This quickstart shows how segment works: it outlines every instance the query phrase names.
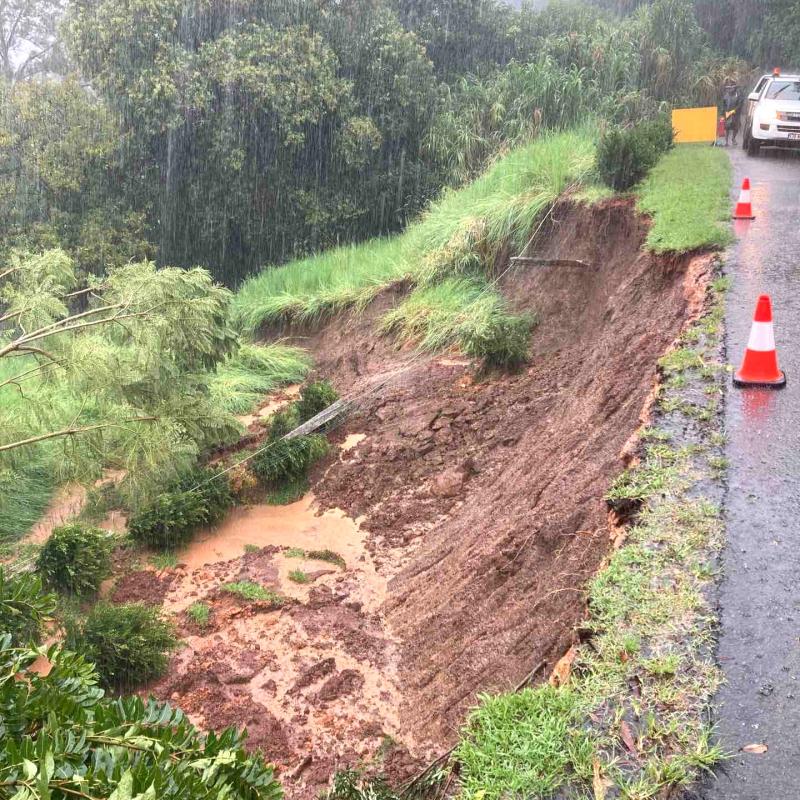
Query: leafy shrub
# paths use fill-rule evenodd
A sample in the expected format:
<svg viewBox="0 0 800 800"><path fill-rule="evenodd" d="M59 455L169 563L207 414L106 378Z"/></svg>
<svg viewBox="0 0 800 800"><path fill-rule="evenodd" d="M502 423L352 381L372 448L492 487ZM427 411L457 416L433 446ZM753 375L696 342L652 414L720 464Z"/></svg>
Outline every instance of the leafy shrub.
<svg viewBox="0 0 800 800"><path fill-rule="evenodd" d="M79 655L53 647L47 651L53 669L45 676L29 670L39 654L34 650L12 648L10 635L0 636L0 708L4 709L0 753L4 780L22 780L25 775L37 774L27 788L21 784L3 788L3 797L51 798L156 798L163 800L216 797L280 800L283 794L271 768L258 753L248 754L243 747L243 736L231 728L208 736L199 734L180 710L140 697L106 698L98 686L94 667ZM208 769L196 768L203 762L216 766Z"/></svg>
<svg viewBox="0 0 800 800"><path fill-rule="evenodd" d="M95 664L102 685L107 688L122 689L143 684L164 674L168 663L168 654L177 647L178 641L173 624L162 617L158 608L141 603L117 605L101 602L94 606L83 621L68 627L66 641L67 647L82 652L87 659Z"/></svg>
<svg viewBox="0 0 800 800"><path fill-rule="evenodd" d="M40 577L33 573L23 573L16 576L6 576L4 570L0 566L0 635L9 634L13 645L17 646L40 642L42 623L50 619L56 607L56 596L44 591Z"/></svg>
<svg viewBox="0 0 800 800"><path fill-rule="evenodd" d="M37 569L45 584L60 591L79 597L93 596L98 592L102 581L111 571L110 558L112 543L110 535L96 528L88 528L78 524L69 524L54 529L50 537L40 550L37 560Z"/></svg>
<svg viewBox="0 0 800 800"><path fill-rule="evenodd" d="M238 581L224 584L221 588L223 592L234 595L251 602L257 601L268 602L278 607L284 604L284 600L281 596L259 584L249 581Z"/></svg>
<svg viewBox="0 0 800 800"><path fill-rule="evenodd" d="M144 509L133 515L128 524L129 533L137 542L153 548L171 550L187 542L200 527L218 522L233 503L233 497L226 479L216 477L217 473L211 470L197 470L176 483Z"/></svg>
<svg viewBox="0 0 800 800"><path fill-rule="evenodd" d="M305 476L312 465L327 453L329 446L325 436L317 434L273 441L268 447L257 454L252 461L252 470L261 481L267 484L276 484L295 481Z"/></svg>
<svg viewBox="0 0 800 800"><path fill-rule="evenodd" d="M658 117L652 120L646 120L631 128L611 128L601 139L598 146L597 165L598 171L603 181L617 191L625 191L640 182L655 165L662 154L672 147L673 133L670 122L665 118Z"/></svg>
<svg viewBox="0 0 800 800"><path fill-rule="evenodd" d="M309 420L327 408L339 399L339 395L328 381L319 381L302 388L300 398L296 404L300 424Z"/></svg>
<svg viewBox="0 0 800 800"><path fill-rule="evenodd" d="M277 440L282 438L300 425L300 416L296 404L293 404L277 412L271 417L269 435L270 440Z"/></svg>
<svg viewBox="0 0 800 800"><path fill-rule="evenodd" d="M308 584L311 580L310 576L305 572L299 569L296 569L289 572L288 577L293 582L300 584Z"/></svg>

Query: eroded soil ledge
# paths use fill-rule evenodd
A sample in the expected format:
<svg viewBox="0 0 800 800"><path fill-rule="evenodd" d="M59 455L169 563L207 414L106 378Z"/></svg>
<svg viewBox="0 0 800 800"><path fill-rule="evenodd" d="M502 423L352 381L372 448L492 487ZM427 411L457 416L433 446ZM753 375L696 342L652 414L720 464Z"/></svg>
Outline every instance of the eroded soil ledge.
<svg viewBox="0 0 800 800"><path fill-rule="evenodd" d="M239 555L227 551L192 562L191 553L183 555L184 566L158 576L157 594L167 607L180 615L193 600L205 599L213 610L208 628L199 631L186 621L187 648L176 656L169 677L151 690L182 705L204 725L245 724L251 729L251 741L279 764L289 798L316 796L333 770L377 757L387 774L400 779L425 758L451 745L478 692L510 689L541 661L543 677L572 644L585 611L583 588L609 551L611 532L603 495L625 464L626 444L640 424L656 377L656 362L679 334L707 283L702 260L653 256L641 250L647 228L629 203L617 201L591 208L560 205L539 240L536 256L586 260L592 267L495 265L504 291L517 308L537 314L530 364L517 374L476 377L473 365L456 355L422 356L376 335L374 325L382 313L403 296L403 286L383 293L362 315L335 319L316 332L287 331L313 352L318 370L345 396L363 395L358 409L332 437L349 445L320 465L312 481L316 505L309 498L284 513L301 519L274 517L261 506L242 510L214 536L240 542ZM218 594L221 581L253 579L290 597L282 608L242 603ZM304 587L287 581L292 549L318 543L342 553L346 567L299 561L312 580ZM118 583L116 591L134 590L132 574ZM245 541L263 549L241 555Z"/></svg>

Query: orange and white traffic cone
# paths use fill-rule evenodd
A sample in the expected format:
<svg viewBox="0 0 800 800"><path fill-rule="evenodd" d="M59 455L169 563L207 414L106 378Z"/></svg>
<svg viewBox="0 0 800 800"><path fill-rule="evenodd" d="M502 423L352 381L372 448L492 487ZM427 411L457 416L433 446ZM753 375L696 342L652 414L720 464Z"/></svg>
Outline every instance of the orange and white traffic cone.
<svg viewBox="0 0 800 800"><path fill-rule="evenodd" d="M755 219L752 209L751 196L751 188L749 178L745 177L741 189L739 199L735 208L733 218L749 220Z"/></svg>
<svg viewBox="0 0 800 800"><path fill-rule="evenodd" d="M734 384L738 386L757 386L773 388L783 388L786 383L785 374L779 369L774 338L771 301L769 295L761 295L758 301L747 347L741 367L734 375Z"/></svg>

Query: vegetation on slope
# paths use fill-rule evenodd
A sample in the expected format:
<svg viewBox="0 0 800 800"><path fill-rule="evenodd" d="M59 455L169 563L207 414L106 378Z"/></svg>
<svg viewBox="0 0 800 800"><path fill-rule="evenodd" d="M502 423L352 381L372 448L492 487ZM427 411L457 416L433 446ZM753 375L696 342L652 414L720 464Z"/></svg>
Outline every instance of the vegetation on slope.
<svg viewBox="0 0 800 800"><path fill-rule="evenodd" d="M266 271L245 282L234 300L234 317L245 331L252 334L262 325L296 321L308 323L349 307L362 308L381 290L402 279L418 287L403 304L385 319L384 330L396 330L407 338L421 338L425 347L433 348L459 344L466 352L500 364L517 363L524 355L523 341L530 322L509 314L502 299L492 286L491 270L499 250L508 243L519 252L524 247L537 221L563 191L592 181L595 145L589 132L578 131L545 136L500 158L483 176L462 190L446 192L418 221L397 237L346 247Z"/></svg>

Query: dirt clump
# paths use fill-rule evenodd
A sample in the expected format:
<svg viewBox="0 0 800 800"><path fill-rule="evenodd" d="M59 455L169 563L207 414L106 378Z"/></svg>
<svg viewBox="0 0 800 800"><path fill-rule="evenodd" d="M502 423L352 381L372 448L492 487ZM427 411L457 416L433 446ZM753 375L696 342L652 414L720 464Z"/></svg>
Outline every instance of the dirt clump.
<svg viewBox="0 0 800 800"><path fill-rule="evenodd" d="M121 576L115 583L110 598L114 603L120 604L124 603L141 602L152 605L161 605L178 577L175 573L167 571L158 573L153 570L139 570Z"/></svg>

